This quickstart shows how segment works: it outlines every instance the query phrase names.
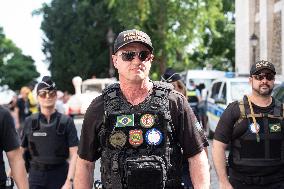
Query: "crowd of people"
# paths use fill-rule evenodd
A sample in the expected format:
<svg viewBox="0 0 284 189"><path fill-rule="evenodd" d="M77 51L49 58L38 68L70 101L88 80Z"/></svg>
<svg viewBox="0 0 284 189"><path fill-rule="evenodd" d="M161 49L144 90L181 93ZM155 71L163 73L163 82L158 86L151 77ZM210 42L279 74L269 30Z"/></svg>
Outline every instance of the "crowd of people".
<svg viewBox="0 0 284 189"><path fill-rule="evenodd" d="M158 82L150 80L149 74L154 58L154 49L150 37L144 32L134 29L121 32L116 38L112 58L113 63L118 72L119 82L111 85L104 89L101 95L94 99L85 114L79 141L73 119L57 110L56 104L57 98L62 97L57 90L56 85L49 76L43 77L36 89L36 101L30 100L31 89L24 87L20 90L21 97L16 101L14 109L16 114L15 120L5 108L0 107L0 189L7 188L6 183L7 178L2 153L6 152L11 170L7 175L15 180L18 189L93 189L95 162L101 158L101 181L103 189L210 189L210 178L207 146L209 145L202 126L205 107L201 104L200 91L205 86L196 87L191 79L188 89L181 81L181 76L169 67ZM253 63L248 80L252 88L252 94L244 94L244 98L231 103L225 110L220 119L214 136L212 152L214 165L219 179L219 188L224 189L275 189L284 188L284 142L284 136L283 105L270 95L274 86L276 70L272 63L263 60ZM230 143L230 156L227 164L225 151ZM38 110L31 110L36 106L34 102L38 103Z"/></svg>

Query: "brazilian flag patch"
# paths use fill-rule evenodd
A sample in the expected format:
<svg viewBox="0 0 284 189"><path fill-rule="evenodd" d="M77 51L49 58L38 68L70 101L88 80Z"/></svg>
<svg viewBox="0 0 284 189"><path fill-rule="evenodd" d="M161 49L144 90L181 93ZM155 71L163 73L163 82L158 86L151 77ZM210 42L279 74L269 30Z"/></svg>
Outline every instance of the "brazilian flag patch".
<svg viewBox="0 0 284 189"><path fill-rule="evenodd" d="M117 116L116 126L114 127L123 127L130 126L134 126L134 114L130 114L132 115L125 115Z"/></svg>
<svg viewBox="0 0 284 189"><path fill-rule="evenodd" d="M270 133L282 132L281 131L281 127L279 123L275 124L277 123L273 124L269 124Z"/></svg>

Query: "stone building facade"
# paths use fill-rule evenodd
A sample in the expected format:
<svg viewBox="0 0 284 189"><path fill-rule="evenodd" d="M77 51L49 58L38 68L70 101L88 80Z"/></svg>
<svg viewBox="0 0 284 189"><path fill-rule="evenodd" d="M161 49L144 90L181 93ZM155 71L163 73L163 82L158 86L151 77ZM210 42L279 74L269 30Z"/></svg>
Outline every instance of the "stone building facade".
<svg viewBox="0 0 284 189"><path fill-rule="evenodd" d="M274 63L276 67L278 74L283 77L284 73L284 0L235 0L236 14L236 30L235 34L236 40L236 65L235 69L237 73L242 74L248 74L250 67L253 62L261 59L268 60ZM254 33L258 39L255 47L250 39Z"/></svg>

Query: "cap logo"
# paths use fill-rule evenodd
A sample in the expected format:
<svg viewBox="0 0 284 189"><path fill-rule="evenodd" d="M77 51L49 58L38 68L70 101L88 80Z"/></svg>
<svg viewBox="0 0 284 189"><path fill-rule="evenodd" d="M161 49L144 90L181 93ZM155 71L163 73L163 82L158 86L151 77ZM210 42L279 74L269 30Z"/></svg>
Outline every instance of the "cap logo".
<svg viewBox="0 0 284 189"><path fill-rule="evenodd" d="M264 60L261 61L257 63L256 64L256 68L266 67L270 67L270 63L267 61L262 61Z"/></svg>
<svg viewBox="0 0 284 189"><path fill-rule="evenodd" d="M139 31L134 31L136 32L131 32L124 34L124 39L123 39L124 41L137 40L146 41L146 35L143 33Z"/></svg>

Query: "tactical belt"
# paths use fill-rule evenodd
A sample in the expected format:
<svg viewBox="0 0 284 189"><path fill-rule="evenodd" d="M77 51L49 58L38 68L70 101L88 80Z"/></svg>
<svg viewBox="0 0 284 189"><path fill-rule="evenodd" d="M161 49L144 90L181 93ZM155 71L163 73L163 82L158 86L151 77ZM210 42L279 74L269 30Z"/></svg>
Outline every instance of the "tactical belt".
<svg viewBox="0 0 284 189"><path fill-rule="evenodd" d="M58 164L45 164L32 162L31 164L31 168L33 168L40 171L45 171L52 170L65 165L68 163L66 162L65 162Z"/></svg>
<svg viewBox="0 0 284 189"><path fill-rule="evenodd" d="M277 175L259 176L245 176L242 174L235 171L231 169L229 169L230 174L230 178L237 181L244 182L246 184L251 185L249 184L256 185L265 185L279 182L284 180L284 178L281 174Z"/></svg>

